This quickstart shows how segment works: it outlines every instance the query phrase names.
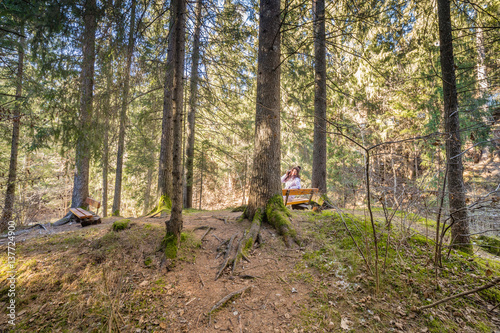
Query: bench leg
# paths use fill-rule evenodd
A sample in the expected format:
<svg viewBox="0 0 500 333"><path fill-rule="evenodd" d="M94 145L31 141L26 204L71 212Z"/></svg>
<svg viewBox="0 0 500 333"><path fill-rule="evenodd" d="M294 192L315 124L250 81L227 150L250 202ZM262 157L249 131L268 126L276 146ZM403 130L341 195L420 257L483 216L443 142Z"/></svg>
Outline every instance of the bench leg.
<svg viewBox="0 0 500 333"><path fill-rule="evenodd" d="M314 193L311 193L311 194L308 205L311 205L312 199Z"/></svg>
<svg viewBox="0 0 500 333"><path fill-rule="evenodd" d="M286 207L288 200L290 191L288 190L286 193L285 202L284 200L284 204Z"/></svg>

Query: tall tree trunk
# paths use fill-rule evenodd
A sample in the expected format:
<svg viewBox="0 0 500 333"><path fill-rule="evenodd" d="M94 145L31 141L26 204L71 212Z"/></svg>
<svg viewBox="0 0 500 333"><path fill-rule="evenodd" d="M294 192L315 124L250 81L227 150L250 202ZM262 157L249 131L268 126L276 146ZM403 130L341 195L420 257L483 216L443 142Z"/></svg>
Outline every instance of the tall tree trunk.
<svg viewBox="0 0 500 333"><path fill-rule="evenodd" d="M9 221L12 219L14 202L15 200L15 191L17 170L18 148L19 143L21 99L22 95L23 79L24 51L24 26L21 24L18 51L18 65L16 79L16 104L14 108L13 126L11 144L11 152L9 169L5 199L4 209L0 221L0 231L5 230Z"/></svg>
<svg viewBox="0 0 500 333"><path fill-rule="evenodd" d="M106 66L106 94L104 102L104 123L103 144L102 177L102 211L103 217L107 217L108 205L108 177L109 155L109 119L112 113L111 110L112 81L112 66L109 62Z"/></svg>
<svg viewBox="0 0 500 333"><path fill-rule="evenodd" d="M478 26L476 29L476 36L477 58L477 71L478 93L478 97L481 101L482 105L479 107L482 111L482 119L484 123L488 123L488 106L485 100L487 96L486 95L489 88L488 80L487 71L486 67L484 63L486 58L484 42L484 35L482 27ZM487 157L488 148L484 148L479 150L479 161L484 158L482 156ZM478 21L477 17L478 13L476 11L476 21Z"/></svg>
<svg viewBox="0 0 500 333"><path fill-rule="evenodd" d="M465 201L465 191L463 179L463 167L461 153L460 127L456 83L452 38L452 31L449 0L438 0L439 33L440 41L440 55L442 74L444 105L444 109L446 140L446 149L448 168L448 187L450 211L452 219L452 236L451 245L459 248L470 250L470 244L469 227L467 217L467 211Z"/></svg>
<svg viewBox="0 0 500 333"><path fill-rule="evenodd" d="M171 18L170 29L168 33L168 46L164 90L162 126L161 144L159 160L158 181L158 193L161 201L169 202L171 200L172 192L172 166L173 160L172 147L173 143L172 98L173 77L174 65L175 35L173 31L175 23L175 14L171 5Z"/></svg>
<svg viewBox="0 0 500 333"><path fill-rule="evenodd" d="M200 49L201 12L202 10L202 0L197 0L196 9L196 20L193 41L192 62L190 84L190 93L188 118L186 154L186 208L191 208L193 203L193 185L194 155L195 133L195 121L198 86L198 81L199 77L198 72Z"/></svg>
<svg viewBox="0 0 500 333"><path fill-rule="evenodd" d="M119 216L120 214L121 194L123 165L124 145L127 116L128 97L129 93L131 64L133 55L135 40L135 17L136 1L132 0L131 9L131 15L130 22L126 64L121 108L120 117L120 124L118 145L117 160L114 197L113 200L112 215Z"/></svg>
<svg viewBox="0 0 500 333"><path fill-rule="evenodd" d="M315 88L314 111L314 134L312 180L312 188L319 188L320 193L326 193L326 158L327 154L326 135L326 57L325 30L325 4L324 0L313 0L314 37L315 65Z"/></svg>
<svg viewBox="0 0 500 333"><path fill-rule="evenodd" d="M173 47L169 51L173 51L173 86L171 87L172 95L173 140L172 159L172 207L170 220L166 221L166 235L164 240L165 254L167 258L175 258L180 241L180 236L183 224L182 217L182 206L183 202L182 191L182 132L183 110L183 81L185 46L185 26L186 4L185 0L173 0L171 5L172 9L174 23L172 28L173 38Z"/></svg>
<svg viewBox="0 0 500 333"><path fill-rule="evenodd" d="M280 0L260 0L260 9L259 40L258 60L257 90L254 151L252 179L250 184L248 205L245 214L247 218L253 219L258 209L264 209L268 201L275 195L281 195L280 170L280 45L281 38L280 33Z"/></svg>
<svg viewBox="0 0 500 333"><path fill-rule="evenodd" d="M89 174L91 130L91 125L93 102L94 66L95 58L95 34L97 25L96 18L96 10L97 12L96 0L87 0L85 4L84 23L85 26L82 38L82 49L83 57L81 73L80 122L79 134L77 139L76 148L74 183L71 208L84 206L89 193Z"/></svg>

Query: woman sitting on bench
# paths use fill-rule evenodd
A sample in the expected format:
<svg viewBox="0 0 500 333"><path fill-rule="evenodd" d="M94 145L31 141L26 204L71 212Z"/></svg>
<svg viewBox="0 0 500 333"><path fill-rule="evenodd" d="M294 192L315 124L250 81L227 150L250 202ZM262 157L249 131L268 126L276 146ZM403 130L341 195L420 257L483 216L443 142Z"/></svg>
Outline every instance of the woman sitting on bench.
<svg viewBox="0 0 500 333"><path fill-rule="evenodd" d="M296 166L286 172L281 178L281 182L286 184L285 185L285 189L301 189L300 176L300 172L301 168L300 166ZM292 199L296 196L290 196L289 199Z"/></svg>

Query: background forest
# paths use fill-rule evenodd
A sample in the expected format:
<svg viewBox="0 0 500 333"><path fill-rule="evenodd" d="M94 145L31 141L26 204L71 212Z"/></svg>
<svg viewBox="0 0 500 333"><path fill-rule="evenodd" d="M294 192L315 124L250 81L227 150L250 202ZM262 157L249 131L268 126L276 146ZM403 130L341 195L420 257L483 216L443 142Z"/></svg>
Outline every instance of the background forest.
<svg viewBox="0 0 500 333"><path fill-rule="evenodd" d="M88 40L85 29L84 1L6 1L0 3L0 202L4 204L12 158L11 147L18 127L17 174L12 218L19 224L57 220L66 214L71 203L75 157L85 151L90 157L89 195L103 203L103 215L141 216L147 213L159 202L159 166L170 21L170 2L123 0L97 2L95 12L97 24L95 34L93 104L87 128L81 126L81 72L85 62L83 51ZM375 205L427 215L436 214L446 165L437 7L436 1L365 1L347 0L325 3L327 94L327 194L338 207L352 208L365 205L365 153L352 140L368 147L380 145L371 152L370 176ZM258 41L258 3L254 1L223 1L200 0L187 3L184 83L183 162L185 167L190 123L194 126L194 175L191 181L184 177L184 185L192 184L192 207L211 210L237 206L246 203L252 166ZM497 229L499 213L495 203L498 198L500 155L500 1L452 1L451 11L466 195L474 231ZM295 165L302 166L302 187L311 187L314 119L314 45L313 18L310 1L285 0L281 6L281 147L282 173ZM86 146L76 145L83 132ZM187 119L192 108L196 118Z"/></svg>

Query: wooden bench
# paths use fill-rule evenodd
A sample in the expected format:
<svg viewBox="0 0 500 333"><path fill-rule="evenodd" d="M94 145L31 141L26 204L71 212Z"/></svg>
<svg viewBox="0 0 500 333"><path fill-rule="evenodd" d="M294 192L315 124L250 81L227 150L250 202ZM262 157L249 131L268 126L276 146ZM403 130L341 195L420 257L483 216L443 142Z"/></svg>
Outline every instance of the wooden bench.
<svg viewBox="0 0 500 333"><path fill-rule="evenodd" d="M310 204L312 199L313 195L319 193L319 189L317 188L311 188L307 189L284 189L282 190L282 194L284 198L284 202L285 206L292 205L302 204L305 203ZM309 193L310 195L309 199L305 198L294 198L290 200L289 201L289 196L296 195L308 195Z"/></svg>
<svg viewBox="0 0 500 333"><path fill-rule="evenodd" d="M85 203L88 205L96 208L96 215L88 211L81 208L71 208L69 209L77 218L83 227L90 225L97 224L101 223L101 219L97 214L100 207L100 202L95 200L91 198L86 198Z"/></svg>

